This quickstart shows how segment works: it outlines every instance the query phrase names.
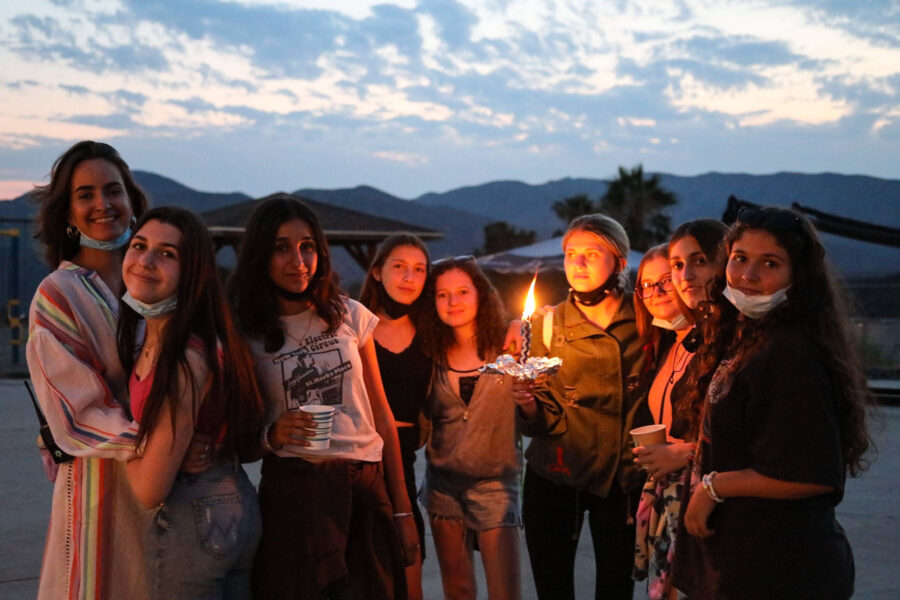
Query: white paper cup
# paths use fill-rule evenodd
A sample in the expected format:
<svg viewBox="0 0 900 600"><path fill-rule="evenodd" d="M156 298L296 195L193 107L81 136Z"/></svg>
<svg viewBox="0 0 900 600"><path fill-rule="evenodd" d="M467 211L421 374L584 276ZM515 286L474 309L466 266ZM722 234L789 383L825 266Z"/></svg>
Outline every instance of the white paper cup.
<svg viewBox="0 0 900 600"><path fill-rule="evenodd" d="M632 437L635 446L647 446L666 442L666 424L654 424L633 429L629 432Z"/></svg>
<svg viewBox="0 0 900 600"><path fill-rule="evenodd" d="M310 444L304 448L310 450L326 449L329 448L332 429L334 410L334 406L312 405L300 406L300 411L310 416L313 421L313 427L304 429L310 433L303 438Z"/></svg>

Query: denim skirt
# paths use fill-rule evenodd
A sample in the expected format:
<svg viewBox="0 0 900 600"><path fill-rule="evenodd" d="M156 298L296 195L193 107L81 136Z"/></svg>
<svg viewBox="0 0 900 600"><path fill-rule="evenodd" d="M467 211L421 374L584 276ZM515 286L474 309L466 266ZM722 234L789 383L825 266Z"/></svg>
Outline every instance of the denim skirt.
<svg viewBox="0 0 900 600"><path fill-rule="evenodd" d="M154 599L247 599L251 597L250 574L261 531L261 519L256 493L243 468L236 461L217 465L202 473L194 475L179 473L168 498L157 510L152 520L146 556L149 588Z"/></svg>

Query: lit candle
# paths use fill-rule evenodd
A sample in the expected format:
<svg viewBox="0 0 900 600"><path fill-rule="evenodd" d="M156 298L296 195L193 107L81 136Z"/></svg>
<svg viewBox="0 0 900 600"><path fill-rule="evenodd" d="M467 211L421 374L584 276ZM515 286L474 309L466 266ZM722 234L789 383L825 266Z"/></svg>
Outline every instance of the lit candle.
<svg viewBox="0 0 900 600"><path fill-rule="evenodd" d="M531 318L535 308L535 303L534 292L537 276L537 269L532 280L526 299L523 313L521 319L521 324L520 329L522 340L522 347L519 359L520 364L525 364L530 354L530 348L532 337L532 331Z"/></svg>

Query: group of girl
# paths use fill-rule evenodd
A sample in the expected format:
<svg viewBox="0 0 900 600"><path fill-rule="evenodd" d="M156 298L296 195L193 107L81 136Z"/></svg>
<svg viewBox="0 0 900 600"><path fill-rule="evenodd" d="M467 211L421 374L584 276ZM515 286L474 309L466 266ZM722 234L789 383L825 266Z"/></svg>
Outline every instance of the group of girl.
<svg viewBox="0 0 900 600"><path fill-rule="evenodd" d="M425 507L446 598L475 598L474 549L480 550L490 598L520 598L519 529L522 525L539 598L574 598L574 560L586 510L596 563L596 597L632 598L633 578L649 577L651 598L747 598L850 597L853 582L852 555L834 516L846 472L858 473L868 442L865 426L866 383L853 355L846 317L813 227L792 211L769 209L744 214L731 229L711 220L694 221L678 228L670 243L646 253L632 294L627 275L628 238L620 224L600 214L573 220L563 240L569 297L533 319L532 354L562 357L561 370L534 383L480 371L512 344L499 296L471 256L433 261L416 236L394 235L379 247L357 303L340 292L322 227L312 210L282 193L259 201L251 217L226 292L219 288L213 243L200 218L183 208L149 209L124 160L107 144L80 141L55 162L48 185L37 190L39 235L54 271L41 283L31 307L27 363L56 443L75 458L47 471L56 483L40 585L40 598L421 598ZM312 419L299 407L321 404L335 408L329 448L309 448ZM633 448L627 431L654 421L667 425L668 443ZM257 494L240 465L263 458ZM417 490L412 463L426 444L426 478ZM522 435L529 441L523 481Z"/></svg>

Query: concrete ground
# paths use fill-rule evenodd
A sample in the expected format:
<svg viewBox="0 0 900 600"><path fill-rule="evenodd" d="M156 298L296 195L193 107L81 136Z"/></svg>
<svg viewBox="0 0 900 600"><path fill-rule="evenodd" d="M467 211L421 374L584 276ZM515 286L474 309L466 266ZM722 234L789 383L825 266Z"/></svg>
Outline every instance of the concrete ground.
<svg viewBox="0 0 900 600"><path fill-rule="evenodd" d="M0 598L7 600L31 599L36 595L44 539L49 513L52 486L44 477L38 456L34 448L37 426L33 409L20 379L0 379L0 523ZM900 485L900 407L887 407L880 410L872 429L879 450L870 470L860 478L848 480L844 501L838 508L838 517L846 531L854 550L857 573L855 598L866 600L894 600L900 597L900 580L896 576L900 561L900 525L895 494ZM578 598L591 598L593 594L593 566L590 540L587 534L582 536L576 567L576 592ZM424 565L424 590L426 599L441 598L440 578L431 539L427 536L425 543L430 557ZM528 599L536 598L523 539L522 545L523 597ZM483 573L478 570L480 597L486 597ZM634 599L646 599L642 584L638 583ZM258 465L247 466L252 479L258 479ZM417 464L420 478L424 467L421 459Z"/></svg>

